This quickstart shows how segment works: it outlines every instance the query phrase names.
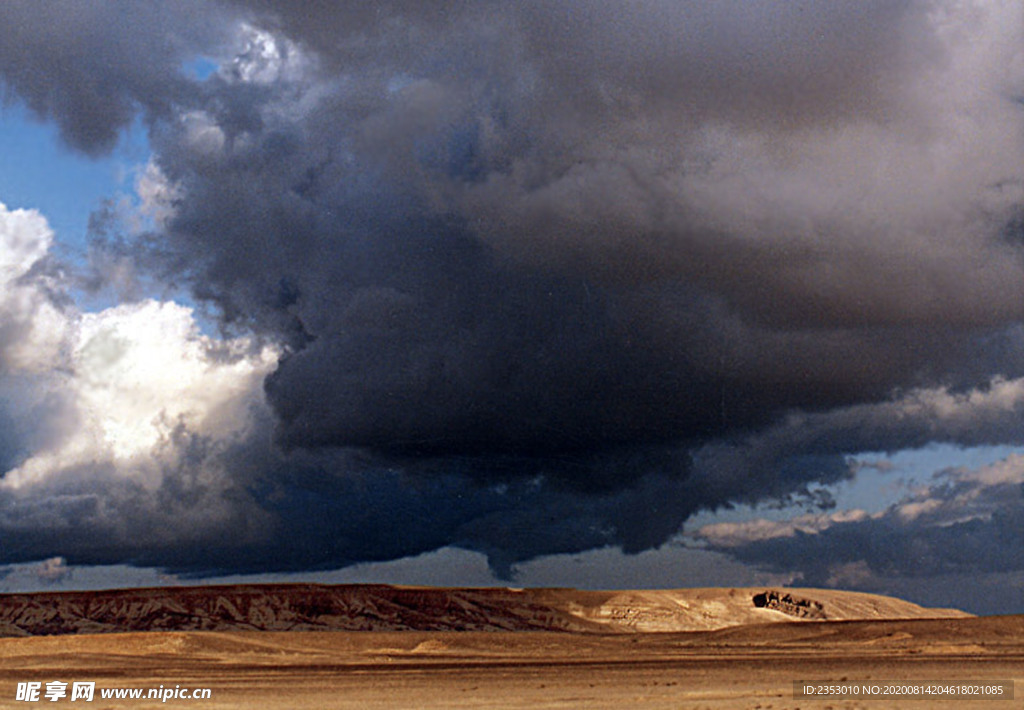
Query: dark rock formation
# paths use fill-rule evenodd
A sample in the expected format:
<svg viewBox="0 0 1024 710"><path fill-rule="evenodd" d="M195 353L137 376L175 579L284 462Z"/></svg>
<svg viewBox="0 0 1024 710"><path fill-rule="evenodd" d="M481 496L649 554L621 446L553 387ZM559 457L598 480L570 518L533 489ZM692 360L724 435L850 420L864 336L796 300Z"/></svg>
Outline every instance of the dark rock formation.
<svg viewBox="0 0 1024 710"><path fill-rule="evenodd" d="M777 590L767 590L753 596L753 603L755 607L775 610L802 619L827 619L824 609L824 605L817 601L795 597L788 593L781 592Z"/></svg>

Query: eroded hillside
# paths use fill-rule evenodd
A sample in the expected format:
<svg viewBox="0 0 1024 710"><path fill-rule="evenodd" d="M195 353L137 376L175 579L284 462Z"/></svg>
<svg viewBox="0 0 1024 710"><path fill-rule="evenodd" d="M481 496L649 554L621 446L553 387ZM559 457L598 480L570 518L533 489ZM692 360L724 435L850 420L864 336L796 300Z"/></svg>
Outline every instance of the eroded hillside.
<svg viewBox="0 0 1024 710"><path fill-rule="evenodd" d="M0 636L22 636L140 631L558 631L614 633L707 630L771 621L935 618L966 617L959 611L929 609L889 597L831 590L776 590L757 588L606 591L584 591L571 589L437 588L378 585L238 585L2 595L0 599Z"/></svg>

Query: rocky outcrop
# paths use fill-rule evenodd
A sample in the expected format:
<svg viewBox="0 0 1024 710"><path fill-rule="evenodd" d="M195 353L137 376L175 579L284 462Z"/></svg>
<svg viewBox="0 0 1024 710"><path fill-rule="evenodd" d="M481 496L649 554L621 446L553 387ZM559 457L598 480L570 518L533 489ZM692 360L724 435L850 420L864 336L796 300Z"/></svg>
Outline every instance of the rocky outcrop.
<svg viewBox="0 0 1024 710"><path fill-rule="evenodd" d="M802 619L817 620L824 620L828 618L825 612L824 605L817 601L796 597L789 593L776 590L767 590L754 595L752 600L755 607L778 611L788 615Z"/></svg>

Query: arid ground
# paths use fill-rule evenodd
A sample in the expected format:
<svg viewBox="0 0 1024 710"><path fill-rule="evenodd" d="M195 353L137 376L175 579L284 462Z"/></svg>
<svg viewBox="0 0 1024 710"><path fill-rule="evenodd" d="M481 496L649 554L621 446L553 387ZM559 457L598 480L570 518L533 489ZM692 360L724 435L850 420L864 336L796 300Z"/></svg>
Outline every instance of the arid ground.
<svg viewBox="0 0 1024 710"><path fill-rule="evenodd" d="M948 617L852 620L783 620L732 625L714 630L629 632L503 631L172 631L38 636L0 639L0 708L75 705L67 697L55 702L25 703L15 699L18 682L96 681L94 708L202 707L207 708L661 708L771 708L1020 707L1024 690L1024 616L971 617L933 610ZM817 686L850 682L883 690L888 680L901 687L922 682L992 685L997 681L1013 681L1016 699L1006 698L1012 687L1003 685L1004 699L871 697L837 698L794 697L794 680ZM102 699L99 692L106 688L159 688L210 688L208 700ZM823 592L825 611L837 598Z"/></svg>

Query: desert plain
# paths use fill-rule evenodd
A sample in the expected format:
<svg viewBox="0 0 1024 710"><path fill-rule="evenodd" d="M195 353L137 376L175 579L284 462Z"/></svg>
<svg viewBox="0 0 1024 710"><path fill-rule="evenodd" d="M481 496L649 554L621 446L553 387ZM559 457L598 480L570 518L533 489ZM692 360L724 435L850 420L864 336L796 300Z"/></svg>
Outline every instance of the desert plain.
<svg viewBox="0 0 1024 710"><path fill-rule="evenodd" d="M1010 708L1024 705L1024 616L974 617L953 610L927 609L889 598L824 590L763 590L743 589L593 592L570 590L438 590L394 587L332 588L281 586L41 595L0 598L0 687L0 708L79 705L68 698L33 703L16 700L18 682L96 682L93 708L471 708L757 708ZM794 680L817 686L854 683L868 686L969 683L991 686L1001 682L1003 697L947 696L801 697L794 692ZM210 688L208 700L108 699L99 697L103 688L159 688Z"/></svg>

